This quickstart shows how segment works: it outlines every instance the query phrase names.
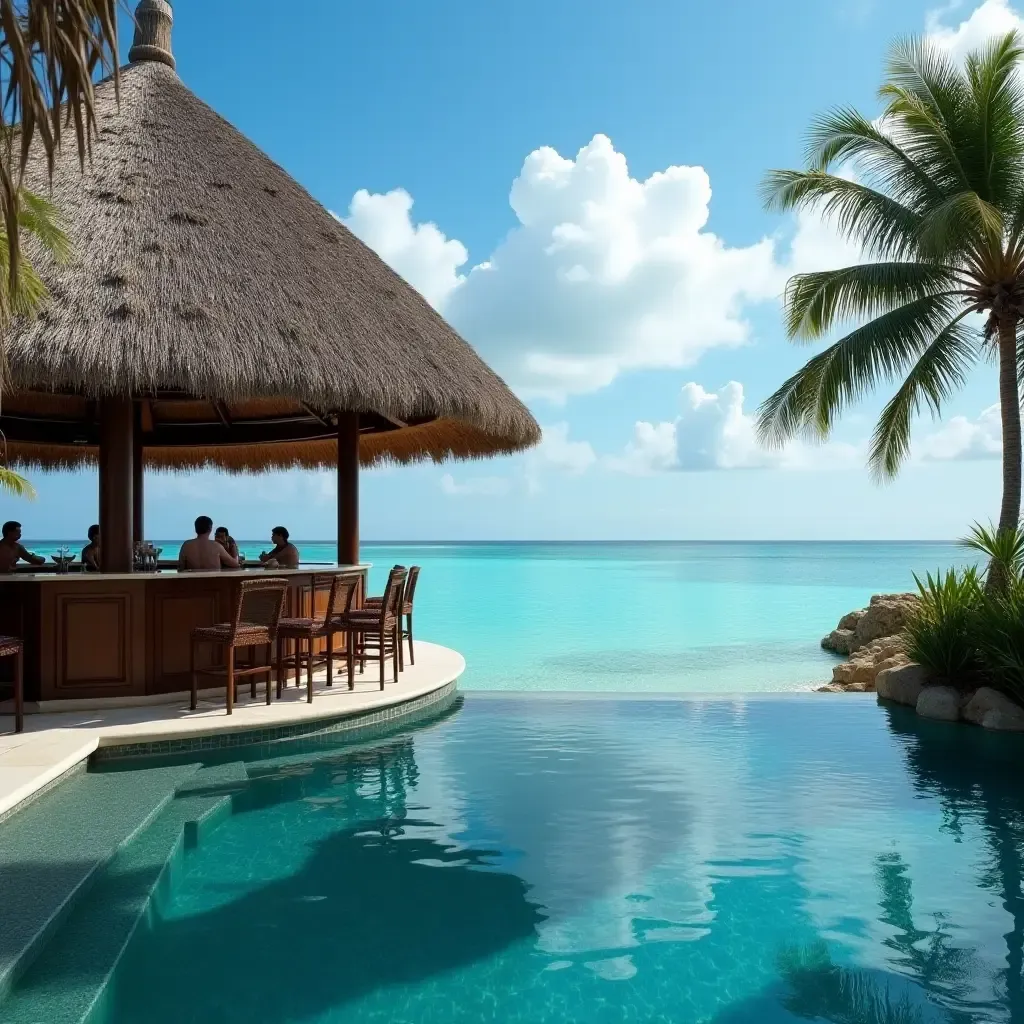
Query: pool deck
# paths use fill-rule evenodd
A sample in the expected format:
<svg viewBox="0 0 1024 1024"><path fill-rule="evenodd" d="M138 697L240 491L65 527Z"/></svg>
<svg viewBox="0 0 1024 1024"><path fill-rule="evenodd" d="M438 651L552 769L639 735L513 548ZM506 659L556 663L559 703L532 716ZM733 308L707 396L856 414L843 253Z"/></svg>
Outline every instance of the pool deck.
<svg viewBox="0 0 1024 1024"><path fill-rule="evenodd" d="M281 699L266 705L263 681L258 682L256 700L249 698L248 680L240 688L233 716L224 714L224 686L201 691L198 710L190 711L188 694L170 695L158 703L113 706L112 702L83 702L69 711L51 702L38 713L26 715L25 732L14 734L11 710L0 703L0 818L103 748L222 737L232 734L311 728L391 708L428 696L454 683L465 671L465 660L456 651L434 644L416 641L416 665L406 665L396 684L388 671L384 691L380 691L377 665L369 663L365 675L357 674L354 692L347 689L343 672L335 674L335 687L327 689L323 671L314 676L314 701L307 704L305 685L288 687Z"/></svg>

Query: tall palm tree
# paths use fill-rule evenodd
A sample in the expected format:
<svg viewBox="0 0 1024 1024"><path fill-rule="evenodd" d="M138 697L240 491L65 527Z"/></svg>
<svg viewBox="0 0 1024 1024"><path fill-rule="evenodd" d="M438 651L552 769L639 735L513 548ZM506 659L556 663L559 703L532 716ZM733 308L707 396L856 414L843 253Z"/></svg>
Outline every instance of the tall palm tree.
<svg viewBox="0 0 1024 1024"><path fill-rule="evenodd" d="M961 387L975 362L991 357L998 361L1003 447L1003 491L998 530L1015 529L1021 510L1021 419L1018 380L1018 338L1024 318L1024 90L1019 71L1024 49L1017 34L1008 34L969 56L962 67L940 50L916 39L893 46L880 96L885 110L877 122L845 107L819 117L808 132L807 169L770 171L762 187L767 207L776 210L813 209L825 211L845 237L862 246L867 262L842 269L795 275L787 284L784 303L789 337L814 341L843 324L861 323L813 357L759 408L759 433L766 443L781 443L803 430L825 438L844 407L880 384L900 381L895 394L885 406L873 435L868 464L880 479L894 476L909 453L912 417L925 407L937 416L952 393Z"/></svg>
<svg viewBox="0 0 1024 1024"><path fill-rule="evenodd" d="M84 167L95 125L93 82L97 74L111 69L117 75L117 0L0 0L0 66L3 70L0 109L0 212L11 257L6 265L11 284L0 300L17 295L17 277L24 264L19 260L21 219L22 177L32 145L41 145L52 167L66 130L72 130L79 159ZM0 306L0 318L11 314L9 309Z"/></svg>

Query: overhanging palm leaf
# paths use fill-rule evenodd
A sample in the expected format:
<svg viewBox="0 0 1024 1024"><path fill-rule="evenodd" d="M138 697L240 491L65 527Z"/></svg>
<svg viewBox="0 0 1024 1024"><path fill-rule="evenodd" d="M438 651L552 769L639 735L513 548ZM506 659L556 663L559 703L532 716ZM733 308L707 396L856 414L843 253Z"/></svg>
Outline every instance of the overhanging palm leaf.
<svg viewBox="0 0 1024 1024"><path fill-rule="evenodd" d="M925 407L935 415L961 386L977 359L993 355L999 360L1003 451L1003 500L998 529L1015 529L1021 506L1021 412L1017 377L1018 347L1024 352L1024 95L1020 71L1024 48L1013 32L957 64L946 53L916 39L895 44L880 93L885 107L876 122L844 107L817 119L809 132L807 169L772 172L765 177L764 196L768 209L820 211L872 261L861 266L795 276L785 292L786 327L793 340L817 340L843 324L861 322L786 381L759 409L759 434L766 443L780 444L802 431L825 437L845 407L882 383L901 382L884 410L872 439L870 466L879 477L892 477L909 454L912 419ZM855 180L830 170L850 166Z"/></svg>
<svg viewBox="0 0 1024 1024"><path fill-rule="evenodd" d="M7 467L0 466L0 489L16 497L32 500L36 497L35 489L29 481Z"/></svg>
<svg viewBox="0 0 1024 1024"><path fill-rule="evenodd" d="M32 145L41 145L52 168L67 128L72 129L79 159L84 167L95 122L93 82L99 71L110 70L117 75L117 0L0 0L0 64L5 72L0 114L0 129L7 141L0 149L0 209L9 249L10 296L18 292L17 275L21 269L19 228L21 180ZM16 145L10 129L19 128Z"/></svg>

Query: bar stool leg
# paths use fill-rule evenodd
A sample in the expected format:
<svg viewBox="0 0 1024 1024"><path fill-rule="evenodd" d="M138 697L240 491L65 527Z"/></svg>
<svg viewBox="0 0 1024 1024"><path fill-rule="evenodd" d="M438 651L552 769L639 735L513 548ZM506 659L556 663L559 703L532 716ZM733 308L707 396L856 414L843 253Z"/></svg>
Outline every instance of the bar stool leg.
<svg viewBox="0 0 1024 1024"><path fill-rule="evenodd" d="M407 615L409 654L410 666L415 664L414 656L413 635L413 616L411 612Z"/></svg>
<svg viewBox="0 0 1024 1024"><path fill-rule="evenodd" d="M348 686L349 690L354 690L354 635L351 631L346 634L346 662Z"/></svg>
<svg viewBox="0 0 1024 1024"><path fill-rule="evenodd" d="M15 725L15 733L22 732L24 728L24 690L23 667L23 649L19 648L15 656L14 679Z"/></svg>
<svg viewBox="0 0 1024 1024"><path fill-rule="evenodd" d="M314 639L311 635L308 640L307 675L307 702L312 704L313 698L313 683Z"/></svg>
<svg viewBox="0 0 1024 1024"><path fill-rule="evenodd" d="M255 667L256 655L256 645L250 645L248 649L248 664L250 668ZM250 676L251 682L250 695L251 699L255 699L257 692L256 674L255 673Z"/></svg>
<svg viewBox="0 0 1024 1024"><path fill-rule="evenodd" d="M277 641L276 650L276 694L279 701L282 697L283 661L283 654L284 640L279 637Z"/></svg>
<svg viewBox="0 0 1024 1024"><path fill-rule="evenodd" d="M190 640L190 664L191 686L191 695L190 710L197 710L198 702L198 675L196 671L196 644L194 640Z"/></svg>
<svg viewBox="0 0 1024 1024"><path fill-rule="evenodd" d="M235 689L235 679L234 675L235 655L235 650L233 646L228 646L226 658L227 685L226 706L226 713L230 716L233 712Z"/></svg>
<svg viewBox="0 0 1024 1024"><path fill-rule="evenodd" d="M333 686L333 668L334 650L333 645L334 633L328 629L325 639L326 647L326 686L329 688Z"/></svg>

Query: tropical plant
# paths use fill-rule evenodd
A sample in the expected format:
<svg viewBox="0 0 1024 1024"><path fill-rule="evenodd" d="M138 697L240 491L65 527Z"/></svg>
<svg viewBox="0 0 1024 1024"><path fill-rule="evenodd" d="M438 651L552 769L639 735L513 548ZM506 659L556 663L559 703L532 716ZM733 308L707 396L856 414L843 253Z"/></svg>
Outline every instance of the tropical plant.
<svg viewBox="0 0 1024 1024"><path fill-rule="evenodd" d="M986 592L972 627L972 639L991 682L1024 704L1024 581L1019 576L1011 579L1000 590Z"/></svg>
<svg viewBox="0 0 1024 1024"><path fill-rule="evenodd" d="M1015 529L1021 510L1021 419L1018 383L1018 332L1024 318L1024 83L1017 71L1024 52L1020 38L1011 32L957 64L948 54L920 40L899 41L892 49L880 95L884 107L880 120L845 107L818 117L809 131L806 169L770 171L762 188L767 207L776 210L820 210L851 241L861 246L866 262L835 270L798 274L788 282L784 298L787 331L792 339L816 341L841 324L861 323L807 362L759 408L759 432L765 443L782 443L802 430L827 438L839 414L852 402L884 383L900 381L895 394L886 404L873 434L868 464L880 479L894 476L909 453L912 418L925 407L937 416L976 362L993 355L998 361L1003 450L1003 491L998 530Z"/></svg>
<svg viewBox="0 0 1024 1024"><path fill-rule="evenodd" d="M32 145L41 145L52 169L66 130L72 130L80 163L84 166L95 127L94 80L98 73L109 70L117 75L118 34L117 29L118 0L0 0L0 64L3 68L3 90L0 105L0 130L5 138L0 147L0 208L8 249L12 256L6 263L10 286L1 299L18 295L18 276L25 264L20 258L20 231L22 224L22 178ZM0 308L0 317L11 314L9 309Z"/></svg>
<svg viewBox="0 0 1024 1024"><path fill-rule="evenodd" d="M997 574L1002 582L1019 578L1024 568L1024 531L1018 526L1002 531L975 523L967 536L960 541L961 545L984 555L988 558L987 576Z"/></svg>
<svg viewBox="0 0 1024 1024"><path fill-rule="evenodd" d="M953 685L966 685L979 669L977 648L973 638L973 631L982 595L982 586L977 570L972 567L961 571L951 569L934 577L929 572L923 582L915 575L920 600L917 610L909 617L903 631L904 650L910 658Z"/></svg>

